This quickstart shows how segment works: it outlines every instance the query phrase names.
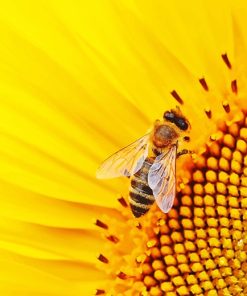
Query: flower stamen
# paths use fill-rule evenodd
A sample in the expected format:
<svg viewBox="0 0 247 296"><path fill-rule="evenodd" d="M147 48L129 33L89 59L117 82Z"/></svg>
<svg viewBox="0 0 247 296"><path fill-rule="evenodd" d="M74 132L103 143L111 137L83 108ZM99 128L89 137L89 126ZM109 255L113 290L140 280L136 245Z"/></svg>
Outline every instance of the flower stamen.
<svg viewBox="0 0 247 296"><path fill-rule="evenodd" d="M230 106L228 101L226 100L225 99L222 103L222 105L226 113L229 113L230 111Z"/></svg>
<svg viewBox="0 0 247 296"><path fill-rule="evenodd" d="M207 108L204 109L206 115L210 120L212 117L212 113L211 109L207 107Z"/></svg>
<svg viewBox="0 0 247 296"><path fill-rule="evenodd" d="M134 222L136 228L140 230L141 228L142 230L142 226L140 222L136 221L135 220L135 224Z"/></svg>
<svg viewBox="0 0 247 296"><path fill-rule="evenodd" d="M209 90L207 83L205 79L206 78L202 78L200 79L199 80L199 81L204 90L207 91Z"/></svg>
<svg viewBox="0 0 247 296"><path fill-rule="evenodd" d="M228 58L227 54L222 54L221 56L227 67L230 69L232 68L232 66Z"/></svg>
<svg viewBox="0 0 247 296"><path fill-rule="evenodd" d="M133 277L134 276L130 276L125 273L121 271L117 274L117 277L123 280L125 280Z"/></svg>
<svg viewBox="0 0 247 296"><path fill-rule="evenodd" d="M101 289L96 289L95 295L101 295L105 294L105 291Z"/></svg>
<svg viewBox="0 0 247 296"><path fill-rule="evenodd" d="M171 94L179 104L183 105L184 103L184 101L182 99L174 89L171 93Z"/></svg>
<svg viewBox="0 0 247 296"><path fill-rule="evenodd" d="M124 208L128 207L128 205L126 201L123 197L119 197L121 198L118 198L119 203L124 207L126 207Z"/></svg>
<svg viewBox="0 0 247 296"><path fill-rule="evenodd" d="M120 242L119 241L118 237L114 236L115 235L112 235L105 237L110 241L116 244L116 243Z"/></svg>
<svg viewBox="0 0 247 296"><path fill-rule="evenodd" d="M231 83L231 88L233 93L237 94L238 93L237 80L233 80Z"/></svg>
<svg viewBox="0 0 247 296"><path fill-rule="evenodd" d="M109 264L109 260L103 255L101 254L96 258L103 263L107 264L108 262Z"/></svg>
<svg viewBox="0 0 247 296"><path fill-rule="evenodd" d="M108 225L98 219L97 219L95 223L95 225L104 229L108 229Z"/></svg>

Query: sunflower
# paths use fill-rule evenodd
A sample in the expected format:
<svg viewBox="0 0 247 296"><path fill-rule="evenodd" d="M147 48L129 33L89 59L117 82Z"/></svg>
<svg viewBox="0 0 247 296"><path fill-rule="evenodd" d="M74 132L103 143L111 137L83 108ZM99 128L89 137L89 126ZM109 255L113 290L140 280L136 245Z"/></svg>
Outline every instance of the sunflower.
<svg viewBox="0 0 247 296"><path fill-rule="evenodd" d="M247 295L246 213L247 203L247 132L246 98L247 92L246 34L247 6L245 1L156 1L152 3L148 1L17 1L2 2L1 12L0 115L0 188L1 196L0 219L0 294L6 296L28 296L129 295L208 295ZM121 179L106 181L97 181L94 175L100 162L110 154L140 137L164 111L179 106L192 125L190 148L195 151L195 157L182 157L177 162L177 196L173 209L166 215L154 206L147 215L138 220L133 218L128 207L128 180Z"/></svg>

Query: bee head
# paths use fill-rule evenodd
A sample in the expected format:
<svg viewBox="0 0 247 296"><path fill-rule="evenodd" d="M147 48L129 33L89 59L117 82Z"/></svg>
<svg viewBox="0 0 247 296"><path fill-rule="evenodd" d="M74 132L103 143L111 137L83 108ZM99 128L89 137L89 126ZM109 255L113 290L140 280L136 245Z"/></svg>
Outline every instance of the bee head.
<svg viewBox="0 0 247 296"><path fill-rule="evenodd" d="M186 131L189 127L189 123L187 119L183 116L178 106L176 110L174 110L166 111L163 116L163 119L166 121L168 121L175 124L178 128L184 131Z"/></svg>

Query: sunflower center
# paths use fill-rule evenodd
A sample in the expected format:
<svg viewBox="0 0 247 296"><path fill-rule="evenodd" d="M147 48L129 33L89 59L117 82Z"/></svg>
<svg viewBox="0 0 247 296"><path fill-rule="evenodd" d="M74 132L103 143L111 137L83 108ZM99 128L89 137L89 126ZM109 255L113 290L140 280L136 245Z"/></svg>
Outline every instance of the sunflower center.
<svg viewBox="0 0 247 296"><path fill-rule="evenodd" d="M204 153L194 160L194 164L190 171L190 177L186 184L182 183L178 186L178 192L173 209L167 215L154 208L139 222L129 217L129 209L124 199L119 199L124 215L129 220L126 224L121 226L121 235L115 232L113 236L106 236L116 247L105 258L102 254L99 258L102 265L111 265L109 273L116 278L115 286L108 291L112 295L123 295L131 291L132 295L164 295L168 296L185 295L215 296L220 295L247 295L247 211L247 118L243 112L242 118L228 124L224 124L219 127L219 136L210 138L214 140L207 145ZM107 225L97 221L99 227L108 231ZM97 290L98 295L105 293L105 290ZM108 225L112 225L112 221L107 221ZM113 252L116 259L112 259Z"/></svg>
<svg viewBox="0 0 247 296"><path fill-rule="evenodd" d="M148 242L144 262L140 264L142 271L141 279L145 286L146 295L165 295L169 296L180 295L247 295L247 239L246 226L247 214L246 210L247 206L247 119L245 115L242 120L221 128L222 137L208 146L206 152L198 158L192 170L190 180L181 190L178 194L177 203L170 213L156 220L153 226L156 233Z"/></svg>

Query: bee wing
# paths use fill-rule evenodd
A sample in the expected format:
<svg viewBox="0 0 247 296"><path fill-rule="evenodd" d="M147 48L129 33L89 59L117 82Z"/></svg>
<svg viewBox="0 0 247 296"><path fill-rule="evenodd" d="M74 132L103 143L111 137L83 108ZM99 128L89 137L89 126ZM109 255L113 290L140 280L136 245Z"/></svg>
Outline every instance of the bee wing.
<svg viewBox="0 0 247 296"><path fill-rule="evenodd" d="M96 177L100 179L107 178L113 178L121 176L130 176L134 174L141 169L146 158L147 158L148 153L149 133L133 143L122 149L117 152L104 161L98 169L96 175Z"/></svg>
<svg viewBox="0 0 247 296"><path fill-rule="evenodd" d="M150 187L153 191L153 194L158 205L163 212L166 213L172 208L174 200L176 193L176 158L177 148L175 144L171 149L157 156L149 171L148 178L148 183Z"/></svg>

